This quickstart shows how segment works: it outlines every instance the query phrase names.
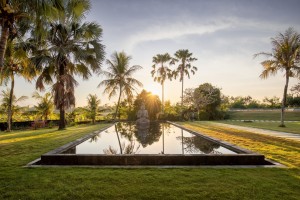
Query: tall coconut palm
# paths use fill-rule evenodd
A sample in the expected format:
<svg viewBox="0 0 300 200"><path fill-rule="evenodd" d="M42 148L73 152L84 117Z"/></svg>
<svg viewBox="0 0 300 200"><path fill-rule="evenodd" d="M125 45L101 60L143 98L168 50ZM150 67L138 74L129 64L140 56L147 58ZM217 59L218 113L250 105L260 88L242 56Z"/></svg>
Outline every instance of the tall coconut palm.
<svg viewBox="0 0 300 200"><path fill-rule="evenodd" d="M285 127L284 120L284 115L287 95L289 80L290 78L295 77L300 75L300 66L298 61L300 53L300 35L292 28L288 28L284 34L280 33L274 38L271 38L271 43L273 48L271 53L262 52L254 55L254 57L261 55L267 56L269 59L262 62L263 70L259 78L266 79L272 75L276 75L278 71L283 71L285 78L285 84L283 94L281 109L281 120L280 127Z"/></svg>
<svg viewBox="0 0 300 200"><path fill-rule="evenodd" d="M157 54L157 55L153 57L153 61L152 62L154 63L152 67L153 69L151 72L152 77L154 77L154 80L162 85L162 113L164 113L164 83L167 78L171 79L172 77L172 70L166 65L165 64L170 62L172 58L171 57L168 53L164 53L166 54Z"/></svg>
<svg viewBox="0 0 300 200"><path fill-rule="evenodd" d="M34 107L37 109L39 115L41 115L41 118L45 120L47 123L47 121L49 117L53 112L54 108L53 97L51 93L49 92L48 92L43 96L38 93L39 92L34 92L32 96L34 98L38 100L38 104Z"/></svg>
<svg viewBox="0 0 300 200"><path fill-rule="evenodd" d="M115 121L119 110L120 103L123 93L131 100L133 96L133 92L136 90L135 85L142 87L142 83L136 79L132 77L133 73L143 68L139 65L129 66L129 61L131 60L131 56L127 56L125 52L116 52L111 55L111 60L107 59L106 62L108 66L107 71L103 71L101 72L107 79L100 82L99 86L105 86L104 93L108 93L110 99L118 93L118 100L116 110L114 116Z"/></svg>
<svg viewBox="0 0 300 200"><path fill-rule="evenodd" d="M11 129L11 128L12 106L14 93L15 83L15 76L23 77L25 80L30 81L35 75L35 71L32 65L25 52L21 49L19 48L17 43L13 40L8 40L7 45L7 47L5 55L5 62L0 75L0 84L4 83L5 84L11 83L10 89L9 98L7 110L8 114L8 131L12 130Z"/></svg>
<svg viewBox="0 0 300 200"><path fill-rule="evenodd" d="M65 12L57 15L55 19L50 18L44 22L48 35L44 41L40 41L36 34L29 40L27 46L31 48L32 58L37 68L41 73L37 80L36 85L36 89L44 90L46 84L51 84L54 98L55 107L60 110L60 115L59 130L64 129L66 125L65 116L65 110L75 105L75 96L74 94L75 88L78 84L74 77L75 75L80 76L86 81L92 74L92 72L97 73L99 72L101 64L104 58L104 47L100 42L100 38L102 35L102 29L98 24L89 22L81 23L82 20L90 9L90 5L89 1L85 0L80 1L76 0L63 0L63 4Z"/></svg>
<svg viewBox="0 0 300 200"><path fill-rule="evenodd" d="M87 98L88 102L88 110L90 115L92 119L92 123L95 124L95 120L97 113L100 103L100 98L99 100L96 94L95 95L89 94Z"/></svg>
<svg viewBox="0 0 300 200"><path fill-rule="evenodd" d="M3 89L2 93L1 106L7 114L7 131L11 131L11 126L14 113L19 112L21 108L17 105L16 104L22 101L27 99L27 96L22 96L18 98L14 95L11 98L11 93L10 89L7 89L5 92Z"/></svg>
<svg viewBox="0 0 300 200"><path fill-rule="evenodd" d="M197 60L197 58L192 57L192 53L188 52L190 51L186 49L181 49L177 51L176 51L175 55L174 53L175 58L173 58L172 63L174 64L178 62L179 63L177 68L174 72L175 79L178 75L179 73L180 77L180 81L182 82L181 99L181 110L183 107L183 101L184 83L184 77L185 75L189 77L187 78L190 78L190 73L192 73L194 75L197 70L197 67L193 66L192 67L192 62Z"/></svg>

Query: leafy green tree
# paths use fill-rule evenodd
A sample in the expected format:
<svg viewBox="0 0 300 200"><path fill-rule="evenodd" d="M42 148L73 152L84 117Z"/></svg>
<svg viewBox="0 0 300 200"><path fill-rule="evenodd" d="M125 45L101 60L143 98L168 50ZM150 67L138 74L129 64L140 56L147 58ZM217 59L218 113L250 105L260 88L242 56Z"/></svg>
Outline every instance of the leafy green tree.
<svg viewBox="0 0 300 200"><path fill-rule="evenodd" d="M298 61L300 53L300 34L296 32L293 28L288 28L283 35L281 32L275 38L271 38L271 43L273 47L272 52L268 53L262 52L254 55L255 57L259 55L263 55L268 57L268 59L262 62L263 70L260 76L263 79L265 79L272 75L276 75L278 71L285 71L285 84L283 94L281 109L281 121L280 126L285 128L284 119L284 115L286 103L289 79L293 77L299 76L300 72L299 62Z"/></svg>
<svg viewBox="0 0 300 200"><path fill-rule="evenodd" d="M266 105L267 103L267 107L272 108L280 108L280 98L275 96L274 96L270 98L266 97L263 99L263 101Z"/></svg>
<svg viewBox="0 0 300 200"><path fill-rule="evenodd" d="M65 114L65 110L75 105L75 96L74 94L75 88L78 84L74 77L75 75L80 76L87 81L92 74L92 72L99 73L101 64L104 58L104 47L100 42L100 38L102 35L102 30L99 24L87 22L82 23L86 13L90 10L90 2L85 0L80 1L76 0L63 0L62 4L64 12L50 18L47 18L43 23L44 27L48 34L45 40L41 41L38 35L33 35L29 42L28 46L31 48L32 59L40 73L36 83L36 89L45 90L45 84L49 84L52 85L52 91L54 98L55 107L60 110L59 130L64 129L66 125Z"/></svg>
<svg viewBox="0 0 300 200"><path fill-rule="evenodd" d="M165 82L167 78L171 79L173 74L172 75L172 71L167 65L166 67L165 63L170 63L172 58L171 57L168 53L164 53L166 54L157 54L157 55L153 57L153 67L152 65L153 70L151 72L152 77L154 77L154 81L155 81L161 84L162 88L162 111L164 114L164 82Z"/></svg>
<svg viewBox="0 0 300 200"><path fill-rule="evenodd" d="M128 99L133 99L133 94L136 85L141 87L142 83L136 79L132 77L135 72L143 68L139 65L129 66L129 61L131 60L131 56L127 56L125 52L116 52L112 55L111 60L107 59L106 62L108 66L107 71L100 71L107 79L101 81L98 87L105 86L104 93L108 93L110 99L118 93L118 100L114 117L115 121L119 111L120 102L121 102L122 95L126 95Z"/></svg>
<svg viewBox="0 0 300 200"><path fill-rule="evenodd" d="M166 116L165 118L169 120L180 120L180 108L179 108L175 105L171 105L171 102L170 101L166 101L164 106L165 110L165 116Z"/></svg>
<svg viewBox="0 0 300 200"><path fill-rule="evenodd" d="M13 117L13 115L21 110L22 108L16 104L22 101L27 99L27 97L26 96L22 96L18 98L17 98L14 94L11 99L10 95L11 93L9 89L5 91L3 89L2 93L1 106L3 110L3 111L7 113L7 131L11 131L12 126L11 128Z"/></svg>
<svg viewBox="0 0 300 200"><path fill-rule="evenodd" d="M53 97L51 93L49 92L48 92L43 96L38 93L39 92L34 92L32 96L34 98L38 100L37 106L35 106L36 109L38 113L41 117L43 119L47 122L49 118L49 117L53 112L54 108Z"/></svg>
<svg viewBox="0 0 300 200"><path fill-rule="evenodd" d="M89 94L87 98L88 102L88 106L87 106L89 114L90 118L91 117L93 125L94 123L95 125L95 121L99 107L100 103L100 98L99 100L96 94L95 95Z"/></svg>
<svg viewBox="0 0 300 200"><path fill-rule="evenodd" d="M299 83L295 85L291 88L292 95L294 96L294 95L298 97L300 96L300 83Z"/></svg>
<svg viewBox="0 0 300 200"><path fill-rule="evenodd" d="M156 120L157 118L158 113L161 111L161 102L158 96L156 95L154 95L150 92L145 91L147 90L141 90L143 91L139 94L137 96L134 102L134 111L136 114L143 102L145 105L145 107L148 112L149 119L152 120Z"/></svg>
<svg viewBox="0 0 300 200"><path fill-rule="evenodd" d="M192 73L194 75L197 70L197 67L193 66L192 67L192 62L196 61L198 59L191 56L194 55L188 51L190 50L184 49L180 49L182 50L179 50L174 54L175 58L173 58L172 63L173 64L177 63L178 61L178 66L174 73L175 79L178 75L179 73L180 77L180 81L182 82L181 99L181 105L183 108L183 104L184 86L184 78L185 74L189 79L190 77L190 73Z"/></svg>
<svg viewBox="0 0 300 200"><path fill-rule="evenodd" d="M244 109L248 108L248 106L253 100L251 96L244 96L246 97L240 96L236 96L238 97L231 97L230 100L230 108L233 108Z"/></svg>
<svg viewBox="0 0 300 200"><path fill-rule="evenodd" d="M194 99L195 105L198 111L198 112L203 111L203 113L208 117L204 117L210 120L214 120L219 118L219 112L218 110L221 104L221 92L219 88L213 86L209 83L206 83L199 85L199 87L194 90Z"/></svg>

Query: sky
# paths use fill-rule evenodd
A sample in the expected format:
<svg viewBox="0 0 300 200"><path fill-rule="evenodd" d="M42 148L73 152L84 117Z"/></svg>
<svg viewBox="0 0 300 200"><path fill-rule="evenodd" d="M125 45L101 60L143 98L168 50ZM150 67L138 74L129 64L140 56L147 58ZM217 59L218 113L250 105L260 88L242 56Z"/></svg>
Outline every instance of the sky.
<svg viewBox="0 0 300 200"><path fill-rule="evenodd" d="M222 94L230 96L249 96L261 100L265 97L282 96L285 78L281 72L275 76L265 80L258 78L263 69L260 63L267 58L259 57L254 59L253 55L260 52L271 52L272 48L270 39L276 36L279 32L283 33L287 28L292 27L300 33L300 0L279 0L212 0L208 1L204 0L93 0L91 9L86 17L86 21L93 21L101 25L103 32L102 42L105 46L106 58L110 58L111 54L116 51L123 51L132 56L131 65L139 65L144 68L133 76L143 83L145 89L157 94L161 97L161 86L153 81L151 76L152 64L152 57L158 54L168 53L172 56L178 49L188 49L198 60L192 64L198 68L197 73L184 81L184 88L195 88L202 84L207 82L222 89ZM113 104L118 98L108 99L108 95L103 93L103 88L97 88L98 84L105 78L94 74L88 81L83 81L78 77L79 86L75 89L76 106L87 106L87 94L96 94L101 100L101 104ZM165 100L169 100L173 103L179 102L181 93L181 83L177 80L165 82ZM17 96L25 95L30 96L35 91L34 82L30 84L19 78L16 82L15 89ZM31 97L22 104L33 106L35 102ZM290 86L295 85L299 80L291 79ZM105 63L101 68L106 69ZM139 87L138 92L143 89Z"/></svg>

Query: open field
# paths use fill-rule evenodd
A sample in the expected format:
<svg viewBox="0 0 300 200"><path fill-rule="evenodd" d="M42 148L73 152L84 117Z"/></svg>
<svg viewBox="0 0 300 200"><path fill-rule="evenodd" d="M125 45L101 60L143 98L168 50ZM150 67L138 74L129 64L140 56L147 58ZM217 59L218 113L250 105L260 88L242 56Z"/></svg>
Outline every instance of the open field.
<svg viewBox="0 0 300 200"><path fill-rule="evenodd" d="M279 121L280 119L280 112L279 110L275 110L271 111L271 110L258 111L254 111L248 110L250 111L229 111L229 119L232 120L272 120ZM300 112L298 111L286 111L285 114L285 120L288 121L300 121Z"/></svg>
<svg viewBox="0 0 300 200"><path fill-rule="evenodd" d="M42 154L95 130L99 129L106 125L86 125L69 128L63 131L57 131L53 129L46 129L34 131L24 131L9 133L0 132L0 199L205 199L299 199L300 193L300 147L299 143L258 135L217 126L217 123L207 122L192 122L183 124L187 127L241 146L264 154L268 157L289 166L289 168L253 168L249 169L235 168L215 168L155 169L116 169L73 167L55 168L51 167L43 168L22 168L25 164L37 158Z"/></svg>
<svg viewBox="0 0 300 200"><path fill-rule="evenodd" d="M279 127L280 122L274 122L260 121L262 122L256 121L251 122L235 121L228 121L222 120L224 121L219 121L217 122L228 124L237 125L241 126L259 128L269 130L279 131L283 132L287 132L291 133L300 134L300 122L285 122L286 127Z"/></svg>

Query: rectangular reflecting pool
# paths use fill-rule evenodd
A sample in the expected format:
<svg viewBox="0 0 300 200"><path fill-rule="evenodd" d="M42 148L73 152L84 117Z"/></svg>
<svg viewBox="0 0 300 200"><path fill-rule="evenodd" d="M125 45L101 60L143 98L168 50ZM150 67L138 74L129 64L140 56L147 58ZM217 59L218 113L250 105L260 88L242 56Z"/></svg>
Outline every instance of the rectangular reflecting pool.
<svg viewBox="0 0 300 200"><path fill-rule="evenodd" d="M191 133L168 123L152 123L149 128L137 129L135 123L118 123L103 131L94 135L89 139L61 153L64 154L105 154L109 155L122 154L236 154L237 152L230 150L215 142Z"/></svg>
<svg viewBox="0 0 300 200"><path fill-rule="evenodd" d="M201 134L185 128L173 123L152 123L148 126L138 129L135 123L125 122L117 123L107 128L90 134L86 136L47 153L41 156L39 163L41 165L266 165L271 163L265 160L264 156L213 138L205 136Z"/></svg>

